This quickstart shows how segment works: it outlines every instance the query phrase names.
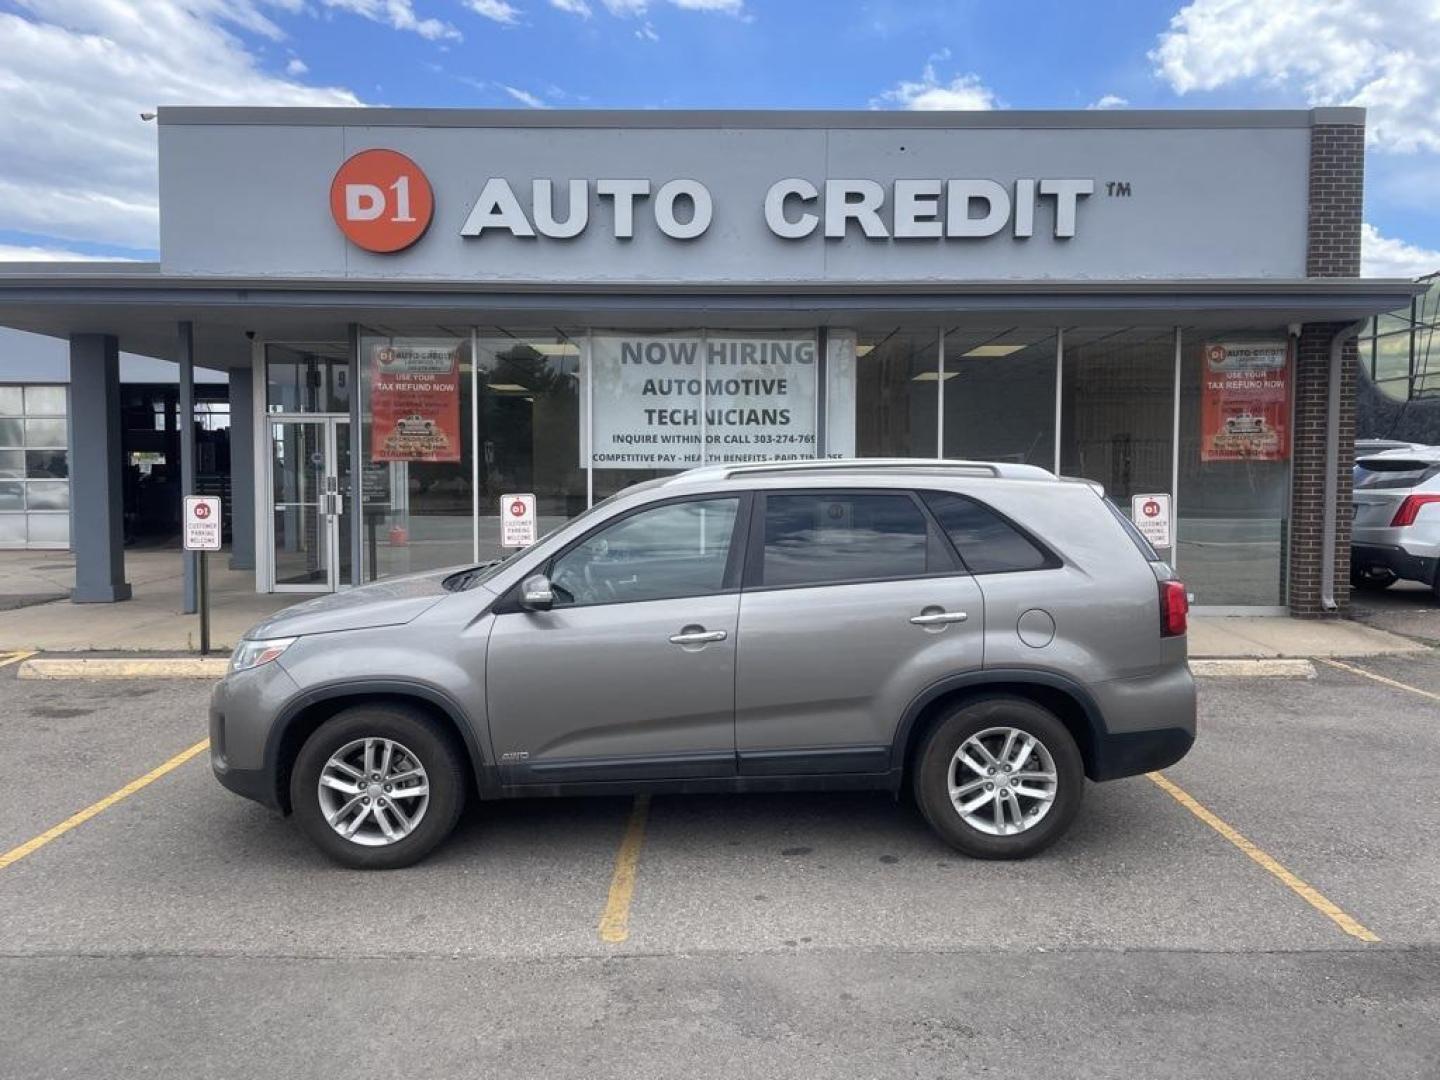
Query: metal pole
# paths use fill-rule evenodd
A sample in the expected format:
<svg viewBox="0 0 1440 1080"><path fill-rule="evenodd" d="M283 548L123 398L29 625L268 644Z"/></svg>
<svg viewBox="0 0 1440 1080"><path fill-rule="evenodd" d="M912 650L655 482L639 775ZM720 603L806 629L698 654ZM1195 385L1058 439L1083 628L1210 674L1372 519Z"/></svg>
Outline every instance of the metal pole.
<svg viewBox="0 0 1440 1080"><path fill-rule="evenodd" d="M1061 474L1062 450L1062 400L1064 348L1064 327L1057 328L1055 359L1056 363L1054 392L1055 396L1054 407L1054 472L1057 476Z"/></svg>
<svg viewBox="0 0 1440 1080"><path fill-rule="evenodd" d="M1174 357L1171 482L1171 569L1178 567L1178 523L1180 512L1178 485L1180 445L1182 339L1182 329L1178 325L1174 329Z"/></svg>
<svg viewBox="0 0 1440 1080"><path fill-rule="evenodd" d="M202 549L199 553L198 588L198 603L200 623L200 652L203 657L210 653L210 622L208 576L208 553Z"/></svg>
<svg viewBox="0 0 1440 1080"><path fill-rule="evenodd" d="M195 404L194 385L194 353L193 324L188 321L180 321L177 326L176 353L179 386L177 423L180 448L181 498L196 494ZM183 552L182 557L183 574L182 587L182 610L186 613L196 612L196 558L193 552Z"/></svg>
<svg viewBox="0 0 1440 1080"><path fill-rule="evenodd" d="M479 533L481 512L480 501L480 449L478 429L478 413L481 405L479 395L479 341L477 328L473 325L470 329L471 393L471 477L472 561L477 564L481 562Z"/></svg>
<svg viewBox="0 0 1440 1080"><path fill-rule="evenodd" d="M941 459L945 458L944 444L945 340L946 332L943 326L937 330L938 337L937 352L937 425L936 458Z"/></svg>

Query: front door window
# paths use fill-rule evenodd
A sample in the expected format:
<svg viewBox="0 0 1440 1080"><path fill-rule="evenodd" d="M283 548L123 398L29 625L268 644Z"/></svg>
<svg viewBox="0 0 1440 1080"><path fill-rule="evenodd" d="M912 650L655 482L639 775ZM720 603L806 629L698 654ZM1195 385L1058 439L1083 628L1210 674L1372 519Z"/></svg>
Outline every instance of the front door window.
<svg viewBox="0 0 1440 1080"><path fill-rule="evenodd" d="M278 591L331 591L351 581L350 520L348 502L349 464L349 422L328 419L271 421L270 430L273 561L273 583Z"/></svg>

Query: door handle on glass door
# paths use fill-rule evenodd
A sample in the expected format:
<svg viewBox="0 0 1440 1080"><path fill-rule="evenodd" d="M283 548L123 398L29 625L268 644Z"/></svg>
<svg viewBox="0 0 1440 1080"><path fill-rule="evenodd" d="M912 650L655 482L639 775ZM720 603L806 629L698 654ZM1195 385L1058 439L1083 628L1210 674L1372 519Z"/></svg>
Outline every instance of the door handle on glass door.
<svg viewBox="0 0 1440 1080"><path fill-rule="evenodd" d="M941 611L913 616L908 620L913 624L923 626L929 626L963 622L968 619L968 612L955 612Z"/></svg>
<svg viewBox="0 0 1440 1080"><path fill-rule="evenodd" d="M725 630L707 631L700 629L692 630L688 628L684 631L670 636L669 640L672 644L683 645L691 645L722 641L728 636Z"/></svg>

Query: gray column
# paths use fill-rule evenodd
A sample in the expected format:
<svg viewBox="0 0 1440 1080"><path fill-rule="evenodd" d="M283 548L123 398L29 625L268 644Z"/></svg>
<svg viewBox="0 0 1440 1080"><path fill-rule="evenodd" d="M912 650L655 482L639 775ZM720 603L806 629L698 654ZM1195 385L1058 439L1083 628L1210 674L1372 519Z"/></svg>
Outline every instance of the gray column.
<svg viewBox="0 0 1440 1080"><path fill-rule="evenodd" d="M72 458L70 467L72 510L71 546L76 560L76 583L70 599L76 603L107 603L130 599L132 589L124 579L121 417L119 386L118 341L113 335L77 334L70 337L70 417Z"/></svg>
<svg viewBox="0 0 1440 1080"><path fill-rule="evenodd" d="M194 367L193 328L191 322L183 321L177 324L176 359L179 370L179 395L178 418L181 466L181 497L196 494L195 400L193 371ZM198 553L182 552L183 570L183 613L194 613L198 611L197 581L198 577Z"/></svg>
<svg viewBox="0 0 1440 1080"><path fill-rule="evenodd" d="M228 369L229 387L230 427L229 431L230 473L230 505L232 536L230 568L238 570L254 570L256 537L254 507L255 476L254 471L254 427L252 370L247 367Z"/></svg>

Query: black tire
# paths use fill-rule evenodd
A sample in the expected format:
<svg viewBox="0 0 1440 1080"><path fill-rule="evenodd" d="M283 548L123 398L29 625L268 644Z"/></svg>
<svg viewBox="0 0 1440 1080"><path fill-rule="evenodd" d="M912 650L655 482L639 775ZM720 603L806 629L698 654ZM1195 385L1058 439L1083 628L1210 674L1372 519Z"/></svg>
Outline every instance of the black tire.
<svg viewBox="0 0 1440 1080"><path fill-rule="evenodd" d="M997 696L965 702L942 719L933 729L919 753L913 775L913 786L917 804L932 829L948 844L969 856L987 859L1018 859L1032 856L1058 840L1071 825L1079 809L1084 785L1083 763L1076 743L1064 724L1049 711L1031 701L1018 697ZM1021 832L1003 836L989 834L969 824L949 800L949 772L956 754L966 740L992 727L1012 728L1036 738L1047 749L1055 765L1056 783L1055 797L1039 822Z"/></svg>
<svg viewBox="0 0 1440 1080"><path fill-rule="evenodd" d="M334 861L350 868L373 870L396 869L417 863L449 835L458 820L466 792L465 760L450 731L424 712L394 704L360 705L344 710L323 724L306 740L295 760L290 783L291 809L301 829L316 846ZM372 737L394 740L410 751L424 769L430 795L422 817L409 834L385 846L366 846L339 835L327 821L320 802L319 785L321 772L329 758L349 742Z"/></svg>
<svg viewBox="0 0 1440 1080"><path fill-rule="evenodd" d="M1392 571L1383 569L1351 570L1351 586L1359 590L1375 592L1383 591L1389 588L1399 580L1397 575Z"/></svg>

